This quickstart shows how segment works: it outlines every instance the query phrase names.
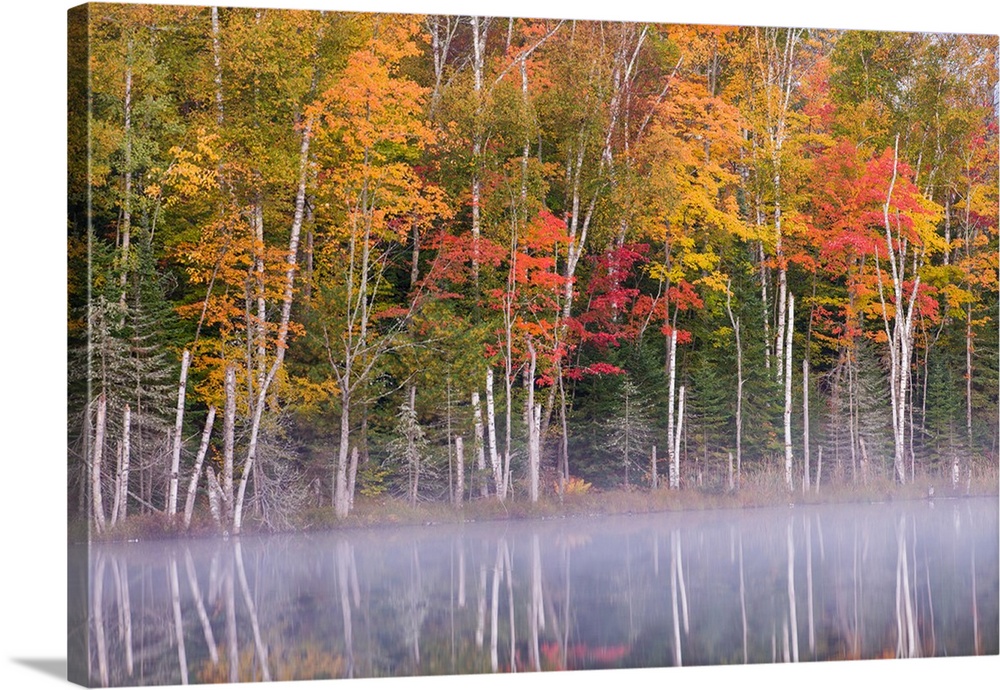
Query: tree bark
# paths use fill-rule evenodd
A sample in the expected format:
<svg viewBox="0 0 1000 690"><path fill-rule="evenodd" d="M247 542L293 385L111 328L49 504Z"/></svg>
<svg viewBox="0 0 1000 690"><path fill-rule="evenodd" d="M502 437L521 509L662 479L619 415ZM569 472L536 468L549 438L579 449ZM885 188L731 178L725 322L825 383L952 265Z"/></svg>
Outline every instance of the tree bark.
<svg viewBox="0 0 1000 690"><path fill-rule="evenodd" d="M184 512L184 528L188 529L190 525L193 513L197 487L201 474L203 462L206 455L216 413L216 408L210 405L202 437L188 489Z"/></svg>
<svg viewBox="0 0 1000 690"><path fill-rule="evenodd" d="M349 510L353 510L358 462L358 448L355 444L351 451L350 463L348 477L348 488L347 493Z"/></svg>
<svg viewBox="0 0 1000 690"><path fill-rule="evenodd" d="M671 333L668 340L667 366L668 384L668 428L667 432L668 440L668 457L669 487L674 490L678 485L675 474L676 462L676 449L679 445L676 439L680 436L676 433L675 404L676 367L676 343L677 337L675 329L671 329Z"/></svg>
<svg viewBox="0 0 1000 690"><path fill-rule="evenodd" d="M792 340L794 328L793 314L794 310L794 296L788 292L787 299L787 320L785 324L786 342L784 353L785 360L784 377L785 400L784 405L784 430L785 480L788 490L793 490L793 478L792 474L793 462L791 427L792 381Z"/></svg>
<svg viewBox="0 0 1000 690"><path fill-rule="evenodd" d="M227 364L225 372L225 394L223 440L223 470L221 492L224 522L227 526L232 524L234 509L234 486L233 482L234 474L235 416L236 411L235 388L235 369L233 364Z"/></svg>
<svg viewBox="0 0 1000 690"><path fill-rule="evenodd" d="M336 516L342 519L348 516L350 503L347 493L347 463L350 434L350 397L347 387L341 390L341 412L338 457L334 480L334 507Z"/></svg>
<svg viewBox="0 0 1000 690"><path fill-rule="evenodd" d="M501 499L505 498L503 471L498 455L497 448L494 393L493 389L494 377L492 368L488 368L486 374L486 404L488 439L490 460L494 478L496 495Z"/></svg>
<svg viewBox="0 0 1000 690"><path fill-rule="evenodd" d="M525 418L528 431L529 498L532 503L537 503L539 495L540 438L539 440L540 408L536 412L535 397L535 376L537 357L533 344L529 339L528 344L530 360L526 383L527 393Z"/></svg>
<svg viewBox="0 0 1000 690"><path fill-rule="evenodd" d="M180 379L178 391L173 440L173 445L167 507L167 513L171 520L177 511L179 469L183 438L183 421L187 379L190 361L190 351L185 349L182 356Z"/></svg>
<svg viewBox="0 0 1000 690"><path fill-rule="evenodd" d="M656 446L652 444L651 455L651 488L654 490L658 489L658 474L657 463Z"/></svg>
<svg viewBox="0 0 1000 690"><path fill-rule="evenodd" d="M736 468L735 489L739 489L741 481L742 449L742 428L743 424L742 413L744 379L743 374L743 356L740 319L734 317L731 306L731 293L727 285L726 304L727 312L731 324L734 330L737 360L737 381L736 420Z"/></svg>
<svg viewBox="0 0 1000 690"><path fill-rule="evenodd" d="M672 489L678 489L680 484L680 474L679 470L680 462L680 448L684 417L685 386L681 385L679 390L678 399L677 423L674 435L674 444L672 452L670 480Z"/></svg>
<svg viewBox="0 0 1000 690"><path fill-rule="evenodd" d="M474 419L474 429L475 443L476 465L480 479L480 493L483 498L488 497L488 482L486 474L484 439L484 432L479 394L478 391L473 391L471 395Z"/></svg>
<svg viewBox="0 0 1000 690"><path fill-rule="evenodd" d="M121 522L126 519L127 515L131 446L131 408L127 403L124 408L123 417L122 460L121 466L119 487L120 495L120 505L118 514L118 518Z"/></svg>
<svg viewBox="0 0 1000 690"><path fill-rule="evenodd" d="M95 429L95 436L91 462L91 488L93 512L98 535L105 531L106 523L102 493L102 466L104 441L106 426L106 412L107 404L106 395L102 392L98 398Z"/></svg>
<svg viewBox="0 0 1000 690"><path fill-rule="evenodd" d="M464 453L463 440L462 436L455 437L456 459L456 485L454 497L454 501L457 506L461 507L464 499Z"/></svg>
<svg viewBox="0 0 1000 690"><path fill-rule="evenodd" d="M808 492L810 488L810 428L809 405L809 362L807 358L803 358L802 366L803 370L803 376L802 380L803 390L803 432L804 454L803 493Z"/></svg>

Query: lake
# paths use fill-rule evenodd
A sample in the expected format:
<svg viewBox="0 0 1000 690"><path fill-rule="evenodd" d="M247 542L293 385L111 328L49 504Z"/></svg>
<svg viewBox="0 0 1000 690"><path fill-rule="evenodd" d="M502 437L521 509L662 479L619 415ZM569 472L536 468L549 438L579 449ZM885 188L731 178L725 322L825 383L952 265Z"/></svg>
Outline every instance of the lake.
<svg viewBox="0 0 1000 690"><path fill-rule="evenodd" d="M71 645L90 635L88 674L94 685L107 686L729 664L898 657L998 655L998 506L996 497L858 505L833 505L348 530L259 537L171 540L72 548L69 559L90 571L87 579L71 577L70 594L86 604L87 615L70 620Z"/></svg>

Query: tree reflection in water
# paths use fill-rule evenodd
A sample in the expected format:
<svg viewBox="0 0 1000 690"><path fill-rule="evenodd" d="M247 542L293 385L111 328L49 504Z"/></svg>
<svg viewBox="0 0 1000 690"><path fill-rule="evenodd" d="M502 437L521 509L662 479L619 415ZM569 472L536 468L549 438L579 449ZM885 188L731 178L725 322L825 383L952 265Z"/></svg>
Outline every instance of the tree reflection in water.
<svg viewBox="0 0 1000 690"><path fill-rule="evenodd" d="M968 499L951 502L773 509L410 528L355 530L292 536L93 545L90 554L90 675L95 685L109 686L609 668L868 658L998 654L998 518L995 500ZM661 569L661 547L669 546L669 570Z"/></svg>

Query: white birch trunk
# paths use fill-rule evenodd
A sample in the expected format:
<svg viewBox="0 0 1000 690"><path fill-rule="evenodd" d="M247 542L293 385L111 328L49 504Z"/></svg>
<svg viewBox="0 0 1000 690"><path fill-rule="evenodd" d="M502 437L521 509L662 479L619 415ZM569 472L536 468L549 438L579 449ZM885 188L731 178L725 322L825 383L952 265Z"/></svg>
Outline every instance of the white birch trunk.
<svg viewBox="0 0 1000 690"><path fill-rule="evenodd" d="M202 467L207 451L216 413L216 407L210 406L191 478L188 488L184 512L184 529L189 528L192 519L197 487L201 475Z"/></svg>
<svg viewBox="0 0 1000 690"><path fill-rule="evenodd" d="M224 524L228 526L230 524L227 518L224 521L224 491L219 483L213 468L209 465L206 470L208 487L208 496L210 513L217 526L222 530Z"/></svg>
<svg viewBox="0 0 1000 690"><path fill-rule="evenodd" d="M792 340L794 328L793 318L794 306L794 297L790 292L787 296L787 321L785 325L786 335L784 377L785 400L783 417L784 423L785 482L789 491L793 490L793 478L792 474L793 458L791 427L792 381Z"/></svg>
<svg viewBox="0 0 1000 690"><path fill-rule="evenodd" d="M668 443L668 470L669 476L668 481L670 489L675 489L678 485L675 473L675 456L677 444L675 438L680 435L675 433L676 422L675 417L676 356L676 329L671 329L671 333L668 343L668 429L667 433Z"/></svg>
<svg viewBox="0 0 1000 690"><path fill-rule="evenodd" d="M130 407L127 403L124 409L123 418L122 459L121 466L119 488L120 493L118 518L121 522L127 518L128 494L130 466L131 444L130 434L131 424L131 411Z"/></svg>
<svg viewBox="0 0 1000 690"><path fill-rule="evenodd" d="M539 431L540 413L536 415L535 404L535 374L537 362L537 355L533 345L529 340L528 345L530 360L526 383L527 393L525 419L528 431L529 498L532 503L537 503L539 494L539 476L540 454Z"/></svg>
<svg viewBox="0 0 1000 690"><path fill-rule="evenodd" d="M681 385L679 390L678 399L678 405L676 429L674 431L673 448L671 462L671 476L670 480L672 489L678 489L680 484L680 449L683 427L684 416L685 386Z"/></svg>
<svg viewBox="0 0 1000 690"><path fill-rule="evenodd" d="M456 486L455 490L454 501L457 506L461 507L464 499L464 475L465 471L464 462L464 452L463 439L460 435L455 438L456 458Z"/></svg>
<svg viewBox="0 0 1000 690"><path fill-rule="evenodd" d="M471 393L471 400L473 408L476 465L480 479L480 493L483 498L488 497L488 482L486 476L484 433L480 400L478 390Z"/></svg>
<svg viewBox="0 0 1000 690"><path fill-rule="evenodd" d="M658 474L657 461L656 446L652 444L651 453L651 488L654 490L658 489Z"/></svg>
<svg viewBox="0 0 1000 690"><path fill-rule="evenodd" d="M821 443L818 450L815 486L815 493L819 494L820 492L822 465L823 447Z"/></svg>
<svg viewBox="0 0 1000 690"><path fill-rule="evenodd" d="M341 410L340 433L337 462L334 480L334 507L336 516L341 519L347 517L350 509L350 504L347 492L348 453L350 434L350 396L346 388L341 391Z"/></svg>
<svg viewBox="0 0 1000 690"><path fill-rule="evenodd" d="M105 394L101 393L98 398L95 429L95 436L91 462L91 488L93 513L98 535L105 530L106 524L102 493L102 468L104 441L106 426L106 415L107 403Z"/></svg>
<svg viewBox="0 0 1000 690"><path fill-rule="evenodd" d="M916 300L919 290L921 278L919 271L925 258L914 250L913 265L913 277L910 295L905 306L903 294L906 264L907 244L902 238L893 234L890 213L891 202L898 171L898 151L899 137L897 133L894 152L893 172L883 210L883 217L887 256L890 265L895 302L891 328L884 292L877 245L875 263L885 332L889 342L890 362L890 387L893 423L894 447L894 469L898 483L905 483L907 396L913 340L913 320ZM895 245L899 245L898 253Z"/></svg>
<svg viewBox="0 0 1000 690"><path fill-rule="evenodd" d="M804 454L803 493L809 492L810 487L810 429L809 406L809 362L807 358L803 358L802 366L803 370L803 376L802 380L803 390L803 434Z"/></svg>
<svg viewBox="0 0 1000 690"><path fill-rule="evenodd" d="M173 439L173 446L171 460L171 470L169 480L169 488L167 506L167 514L171 519L176 514L177 508L179 473L179 468L183 437L183 424L187 377L190 361L190 351L185 349L182 356L180 379L178 390Z"/></svg>
<svg viewBox="0 0 1000 690"><path fill-rule="evenodd" d="M496 494L500 499L505 498L503 475L501 464L498 455L496 435L495 406L493 389L494 377L492 368L488 368L486 374L486 406L488 438L490 460L494 477Z"/></svg>
<svg viewBox="0 0 1000 690"><path fill-rule="evenodd" d="M736 467L735 488L739 489L741 480L742 452L742 412L744 379L743 374L743 356L740 319L734 317L731 307L731 294L727 285L727 294L726 307L730 322L734 330L737 360L737 389L736 412ZM731 479L730 484L732 490L733 484Z"/></svg>
<svg viewBox="0 0 1000 690"><path fill-rule="evenodd" d="M227 526L232 523L234 506L233 480L234 474L235 416L236 411L235 388L235 372L234 365L228 364L225 371L225 398L223 436L223 469L221 491L223 514L224 521Z"/></svg>
<svg viewBox="0 0 1000 690"><path fill-rule="evenodd" d="M353 510L354 504L355 489L358 463L358 448L355 444L351 451L350 462L348 477L348 484L347 495L349 510Z"/></svg>

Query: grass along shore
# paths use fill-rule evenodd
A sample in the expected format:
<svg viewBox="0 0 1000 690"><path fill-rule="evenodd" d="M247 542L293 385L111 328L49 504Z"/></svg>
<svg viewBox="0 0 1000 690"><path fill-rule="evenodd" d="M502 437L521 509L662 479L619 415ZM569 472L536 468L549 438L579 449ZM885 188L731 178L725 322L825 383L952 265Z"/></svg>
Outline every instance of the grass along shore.
<svg viewBox="0 0 1000 690"><path fill-rule="evenodd" d="M534 504L519 495L502 502L493 497L468 500L459 506L437 501L419 501L413 506L406 500L385 495L374 497L357 496L352 513L347 518L337 519L330 505L310 508L288 520L278 529L255 522L252 515L247 516L243 534L406 525L426 525L523 519L748 508L795 504L795 505L865 503L1000 495L1000 476L994 467L954 486L941 476L918 477L917 481L902 485L885 478L872 479L866 484L834 483L822 484L819 491L786 490L781 473L761 473L745 476L739 491L723 491L690 487L677 490L640 488L601 490L594 488L568 493L561 499L554 493L545 494ZM161 513L132 516L100 535L90 534L93 541L127 541L141 539L203 537L218 534L218 528L206 514L196 515L188 531L182 528L179 519L173 524ZM86 524L70 524L70 542L87 541Z"/></svg>

